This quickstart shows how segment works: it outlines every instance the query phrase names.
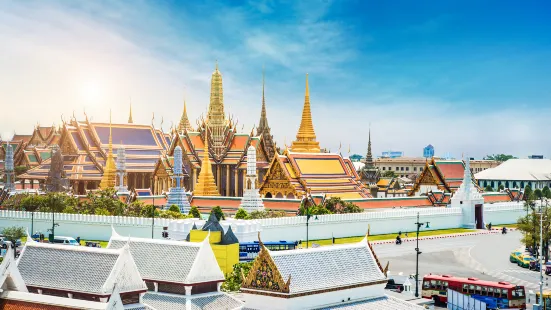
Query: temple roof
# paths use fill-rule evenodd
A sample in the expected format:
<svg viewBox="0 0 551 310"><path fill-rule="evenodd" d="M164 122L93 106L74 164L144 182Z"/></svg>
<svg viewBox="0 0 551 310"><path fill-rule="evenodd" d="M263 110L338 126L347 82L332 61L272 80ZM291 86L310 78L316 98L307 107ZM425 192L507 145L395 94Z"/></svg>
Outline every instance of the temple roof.
<svg viewBox="0 0 551 310"><path fill-rule="evenodd" d="M143 303L157 310L189 309L198 310L206 310L225 309L230 310L237 309L241 309L244 303L225 293L215 292L217 293L193 295L189 296L172 294L148 292L143 296ZM191 308L186 308L186 304L189 299Z"/></svg>
<svg viewBox="0 0 551 310"><path fill-rule="evenodd" d="M100 295L110 295L116 282L120 292L144 291L148 289L143 282L127 247L122 246L120 250L112 250L39 243L32 241L27 241L18 261L18 268L27 286L40 288Z"/></svg>
<svg viewBox="0 0 551 310"><path fill-rule="evenodd" d="M219 231L223 233L223 229L213 211L212 213L211 211L208 221L203 225L202 230L205 231Z"/></svg>
<svg viewBox="0 0 551 310"><path fill-rule="evenodd" d="M460 160L442 160L433 158L428 162L426 162L425 167L422 171L414 184L412 189L409 193L410 197L416 194L420 189L421 185L434 185L440 190L453 193L458 189L463 181L463 177L465 169L464 161ZM479 189L475 178L472 175L472 181L475 187Z"/></svg>
<svg viewBox="0 0 551 310"><path fill-rule="evenodd" d="M114 230L108 245L108 249L118 249L129 243L130 250L140 273L144 280L188 284L217 281L224 281L224 276L217 263L207 238L202 242L198 243L168 240L141 238L127 238L119 236Z"/></svg>
<svg viewBox="0 0 551 310"><path fill-rule="evenodd" d="M390 296L384 295L384 296L348 303L319 308L316 310L342 309L340 310L404 310L408 310L425 309L424 307L410 303L406 301Z"/></svg>
<svg viewBox="0 0 551 310"><path fill-rule="evenodd" d="M233 232L231 225L228 228L227 232L222 236L220 244L223 245L227 245L239 243L239 241L238 239Z"/></svg>

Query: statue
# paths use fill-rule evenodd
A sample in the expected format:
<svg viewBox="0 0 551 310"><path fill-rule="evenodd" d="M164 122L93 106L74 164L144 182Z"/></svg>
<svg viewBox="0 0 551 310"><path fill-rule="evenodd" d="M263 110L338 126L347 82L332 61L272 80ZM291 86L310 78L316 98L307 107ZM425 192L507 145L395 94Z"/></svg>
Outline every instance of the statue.
<svg viewBox="0 0 551 310"><path fill-rule="evenodd" d="M63 192L67 191L69 187L69 183L65 173L63 161L63 157L61 151L57 145L52 150L53 154L51 158L50 169L48 173L48 176L45 182L46 190L50 192Z"/></svg>

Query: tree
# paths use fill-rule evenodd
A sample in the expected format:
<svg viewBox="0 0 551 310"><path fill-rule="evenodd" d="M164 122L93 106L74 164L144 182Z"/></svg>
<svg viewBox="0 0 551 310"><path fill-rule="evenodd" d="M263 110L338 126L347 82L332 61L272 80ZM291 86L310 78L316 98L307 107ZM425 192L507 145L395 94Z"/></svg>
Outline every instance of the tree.
<svg viewBox="0 0 551 310"><path fill-rule="evenodd" d="M214 213L218 220L218 221L223 220L225 220L225 217L223 212L220 206L215 206L211 211L211 213Z"/></svg>
<svg viewBox="0 0 551 310"><path fill-rule="evenodd" d="M242 208L239 208L235 215L234 219L247 219L249 216L248 212Z"/></svg>
<svg viewBox="0 0 551 310"><path fill-rule="evenodd" d="M536 213L534 208L532 212L523 217L518 220L517 227L523 234L521 241L523 243L527 246L533 246L534 251L540 246L539 242L540 238L540 214ZM545 255L545 260L548 261L548 253L547 249L549 245L549 241L551 238L551 228L550 230L551 221L549 220L551 215L551 208L544 208L543 233L543 246L546 250L544 251Z"/></svg>
<svg viewBox="0 0 551 310"><path fill-rule="evenodd" d="M502 184L501 183L498 187L498 191L503 191L505 188L506 187Z"/></svg>
<svg viewBox="0 0 551 310"><path fill-rule="evenodd" d="M14 251L14 259L16 254L16 249L15 247L16 241L20 239L26 235L26 233L25 228L16 226L11 226L13 227L8 227L3 229L2 233L7 240L10 241Z"/></svg>
<svg viewBox="0 0 551 310"><path fill-rule="evenodd" d="M286 217L287 213L284 211L264 210L262 211L252 211L249 215L249 219L258 219L271 218Z"/></svg>
<svg viewBox="0 0 551 310"><path fill-rule="evenodd" d="M184 215L179 211L176 211L168 210L166 211L161 211L159 216L160 218L175 219L182 219L187 217Z"/></svg>
<svg viewBox="0 0 551 310"><path fill-rule="evenodd" d="M502 162L506 161L510 159L514 159L517 158L512 155L500 154L494 154L492 155L488 155L483 159L488 160L493 160L497 161Z"/></svg>
<svg viewBox="0 0 551 310"><path fill-rule="evenodd" d="M487 192L492 192L495 190L489 185L485 187L484 191Z"/></svg>
<svg viewBox="0 0 551 310"><path fill-rule="evenodd" d="M362 161L361 160L363 157L361 155L357 154L352 154L354 155L350 155L350 157L349 157L351 161L356 162Z"/></svg>
<svg viewBox="0 0 551 310"><path fill-rule="evenodd" d="M542 191L543 197L547 198L551 198L551 191L549 187L547 186L545 186Z"/></svg>
<svg viewBox="0 0 551 310"><path fill-rule="evenodd" d="M42 205L43 207L44 201L44 196L40 195L32 194L26 194L21 200L19 206L20 209L24 211L30 212L34 212L41 208Z"/></svg>
<svg viewBox="0 0 551 310"><path fill-rule="evenodd" d="M394 171L385 171L384 173L383 171L382 177L395 177L395 175Z"/></svg>
<svg viewBox="0 0 551 310"><path fill-rule="evenodd" d="M192 218L197 218L201 219L201 214L197 207L198 206L191 206L189 213L190 214Z"/></svg>
<svg viewBox="0 0 551 310"><path fill-rule="evenodd" d="M240 289L243 278L242 276L247 276L252 266L253 262L246 262L244 263L238 263L233 266L233 270L230 274L226 275L226 281L222 285L221 290L228 292L234 292Z"/></svg>
<svg viewBox="0 0 551 310"><path fill-rule="evenodd" d="M533 192L530 186L528 185L526 185L524 191L524 200L529 201L533 200Z"/></svg>
<svg viewBox="0 0 551 310"><path fill-rule="evenodd" d="M542 190L538 189L534 190L534 198L537 199L541 199L543 197Z"/></svg>
<svg viewBox="0 0 551 310"><path fill-rule="evenodd" d="M173 204L169 207L169 211L175 212L177 213L181 213L181 211L179 207L177 205Z"/></svg>
<svg viewBox="0 0 551 310"><path fill-rule="evenodd" d="M359 207L351 202L345 201L338 197L332 197L330 198L325 200L324 205L325 208L330 211L330 213L342 214L349 213L360 213L364 211Z"/></svg>

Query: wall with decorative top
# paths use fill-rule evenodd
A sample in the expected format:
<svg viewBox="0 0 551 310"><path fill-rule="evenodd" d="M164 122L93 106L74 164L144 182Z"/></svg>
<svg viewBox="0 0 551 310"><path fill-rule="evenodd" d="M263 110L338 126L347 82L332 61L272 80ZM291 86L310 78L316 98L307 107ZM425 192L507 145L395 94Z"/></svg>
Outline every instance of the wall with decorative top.
<svg viewBox="0 0 551 310"><path fill-rule="evenodd" d="M461 208L420 208L398 209L375 211L353 214L336 214L311 217L309 223L309 240L366 235L368 224L371 228L371 234L381 234L414 231L418 212L421 222L429 222L430 229L438 229L457 228L462 226L462 217ZM205 221L191 219L181 220L173 220L156 218L153 223L152 218L123 217L73 214L55 214L55 222L60 225L56 228L56 235L68 236L91 240L108 240L111 235L111 224L121 236L151 238L152 226L154 238L161 238L162 227L168 227L169 237L179 240L184 239L194 223L200 229ZM248 221L244 220L234 220L220 221L225 231L231 225L234 233L240 241L255 241L260 230L263 241L294 240L306 240L306 217L302 216L265 219ZM484 205L484 223L501 224L515 223L525 212L522 202L508 202ZM32 214L27 212L0 210L0 229L10 226L23 226L31 230L31 222ZM34 232L39 231L47 235L47 231L52 225L52 213L46 213L34 212Z"/></svg>

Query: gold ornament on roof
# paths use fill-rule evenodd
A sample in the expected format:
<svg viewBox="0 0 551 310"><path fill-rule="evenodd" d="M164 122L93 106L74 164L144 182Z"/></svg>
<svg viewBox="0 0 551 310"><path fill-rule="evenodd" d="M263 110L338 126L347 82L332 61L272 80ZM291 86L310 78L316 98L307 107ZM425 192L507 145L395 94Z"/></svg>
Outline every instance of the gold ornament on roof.
<svg viewBox="0 0 551 310"><path fill-rule="evenodd" d="M194 195L201 196L220 196L219 192L218 192L214 177L212 170L212 166L209 157L209 143L207 135L205 135L205 145L202 162L201 168L197 183L194 191Z"/></svg>
<svg viewBox="0 0 551 310"><path fill-rule="evenodd" d="M100 188L104 189L116 186L115 185L116 179L116 167L113 155L112 138L112 131L111 110L110 112L109 136L108 148L108 152L102 178L100 184Z"/></svg>

